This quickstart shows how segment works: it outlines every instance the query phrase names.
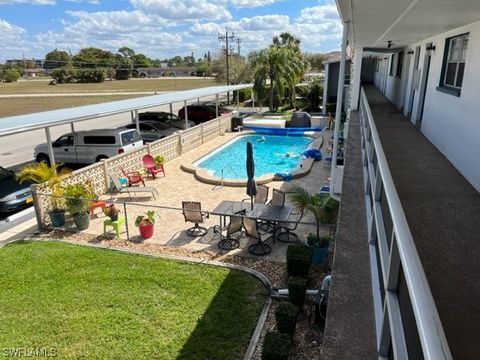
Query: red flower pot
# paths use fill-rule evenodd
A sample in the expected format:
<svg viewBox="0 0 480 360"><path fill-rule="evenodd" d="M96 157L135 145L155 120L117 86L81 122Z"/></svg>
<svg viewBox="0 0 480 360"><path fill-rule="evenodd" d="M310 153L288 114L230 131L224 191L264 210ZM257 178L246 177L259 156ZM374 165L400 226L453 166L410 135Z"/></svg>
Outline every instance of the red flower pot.
<svg viewBox="0 0 480 360"><path fill-rule="evenodd" d="M148 239L152 237L154 232L154 225L148 222L142 222L139 226L140 236L144 239Z"/></svg>

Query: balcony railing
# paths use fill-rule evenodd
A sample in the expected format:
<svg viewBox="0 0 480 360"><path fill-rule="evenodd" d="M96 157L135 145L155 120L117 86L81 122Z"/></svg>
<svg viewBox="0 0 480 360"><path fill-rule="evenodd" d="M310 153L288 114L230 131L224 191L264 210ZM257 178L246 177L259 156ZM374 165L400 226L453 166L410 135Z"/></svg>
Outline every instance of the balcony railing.
<svg viewBox="0 0 480 360"><path fill-rule="evenodd" d="M433 298L393 181L365 93L362 88L360 103L360 116L362 136L362 155L364 171L365 191L373 291L377 336L377 344L380 358L409 359L423 358L433 360L452 359L448 345Z"/></svg>

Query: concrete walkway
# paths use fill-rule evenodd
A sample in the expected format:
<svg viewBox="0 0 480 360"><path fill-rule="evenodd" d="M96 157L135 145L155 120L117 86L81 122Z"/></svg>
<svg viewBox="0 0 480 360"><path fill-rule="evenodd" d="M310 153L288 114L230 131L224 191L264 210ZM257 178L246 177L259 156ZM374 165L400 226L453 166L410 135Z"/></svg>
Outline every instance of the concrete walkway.
<svg viewBox="0 0 480 360"><path fill-rule="evenodd" d="M478 359L480 352L480 316L478 309L480 294L480 195L452 165L406 117L374 87L370 85L365 87L366 92L390 169L436 304L454 360Z"/></svg>

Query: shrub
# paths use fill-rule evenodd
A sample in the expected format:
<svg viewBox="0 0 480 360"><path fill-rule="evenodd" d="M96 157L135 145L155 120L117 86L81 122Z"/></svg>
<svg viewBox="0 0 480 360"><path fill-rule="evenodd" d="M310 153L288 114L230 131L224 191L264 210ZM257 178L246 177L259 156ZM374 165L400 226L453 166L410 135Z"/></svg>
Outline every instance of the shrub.
<svg viewBox="0 0 480 360"><path fill-rule="evenodd" d="M19 71L17 69L9 68L5 68L7 69L3 69L0 75L1 80L2 80L5 82L15 82L19 79L21 75Z"/></svg>
<svg viewBox="0 0 480 360"><path fill-rule="evenodd" d="M306 246L302 244L297 244L288 246L287 251L287 271L290 276L307 277L311 265L312 257L312 250Z"/></svg>
<svg viewBox="0 0 480 360"><path fill-rule="evenodd" d="M234 98L236 101L237 97L237 91L238 93L238 97L240 102L243 102L250 99L251 97L251 89L241 89L239 90L234 92Z"/></svg>
<svg viewBox="0 0 480 360"><path fill-rule="evenodd" d="M276 320L277 328L280 333L284 333L293 336L295 329L299 311L298 307L292 303L284 302L279 305L275 311L275 316Z"/></svg>
<svg viewBox="0 0 480 360"><path fill-rule="evenodd" d="M51 76L55 81L55 82L59 84L70 83L75 82L77 77L77 72L75 69L67 68L60 68L52 71Z"/></svg>
<svg viewBox="0 0 480 360"><path fill-rule="evenodd" d="M307 280L303 278L299 277L291 276L288 281L289 300L294 304L302 308L305 301L307 285Z"/></svg>
<svg viewBox="0 0 480 360"><path fill-rule="evenodd" d="M291 340L289 335L276 332L270 331L265 334L265 338L262 351L262 360L287 360L289 355L290 350L290 346Z"/></svg>
<svg viewBox="0 0 480 360"><path fill-rule="evenodd" d="M105 70L101 69L83 69L78 71L77 76L77 81L83 83L99 83L104 81L105 79L106 74Z"/></svg>
<svg viewBox="0 0 480 360"><path fill-rule="evenodd" d="M132 74L131 69L127 68L119 68L115 69L115 74L114 76L116 80L128 80L131 76Z"/></svg>
<svg viewBox="0 0 480 360"><path fill-rule="evenodd" d="M336 111L336 103L327 103L326 106L326 112L329 113L335 113Z"/></svg>

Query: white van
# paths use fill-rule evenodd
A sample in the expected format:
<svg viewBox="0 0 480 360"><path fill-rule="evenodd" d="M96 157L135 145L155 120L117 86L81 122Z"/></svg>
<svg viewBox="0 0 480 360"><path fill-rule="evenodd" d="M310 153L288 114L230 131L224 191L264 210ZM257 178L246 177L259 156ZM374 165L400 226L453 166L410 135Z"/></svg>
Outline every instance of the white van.
<svg viewBox="0 0 480 360"><path fill-rule="evenodd" d="M130 151L142 146L143 142L141 137L135 129L97 129L99 130L80 131L63 135L52 143L55 160L64 163L68 163L91 164L106 158ZM48 152L48 145L45 143L36 146L34 150L34 156L37 162L45 162L50 163Z"/></svg>

